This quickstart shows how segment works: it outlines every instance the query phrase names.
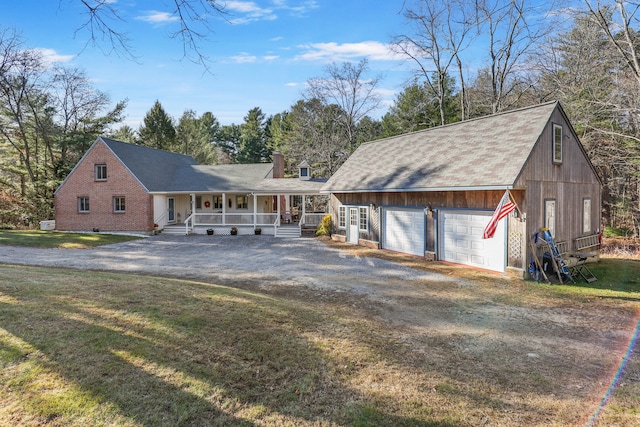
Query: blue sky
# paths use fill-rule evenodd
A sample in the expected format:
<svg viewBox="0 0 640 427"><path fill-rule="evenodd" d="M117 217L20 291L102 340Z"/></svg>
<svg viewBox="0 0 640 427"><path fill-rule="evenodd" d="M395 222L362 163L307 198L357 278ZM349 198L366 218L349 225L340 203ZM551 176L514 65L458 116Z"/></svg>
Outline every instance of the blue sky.
<svg viewBox="0 0 640 427"><path fill-rule="evenodd" d="M42 49L46 55L68 65L84 69L96 88L109 94L113 103L128 98L125 123L136 129L157 98L167 112L177 120L187 108L201 114L210 110L222 124L240 123L251 108L259 106L267 116L289 109L300 98L307 79L321 76L327 63L369 59L370 77L381 75L380 93L386 104L377 114L382 115L411 75L408 64L393 56L386 47L392 37L402 31L404 23L402 14L403 0L368 1L362 0L283 0L219 1L229 13L224 20L217 17L212 20L214 31L201 45L202 52L211 59L211 73L206 73L202 66L182 58L182 43L169 35L177 29L173 15L173 1L159 0L109 0L124 20L114 24L128 34L137 61L111 53L107 54L98 47L90 45L85 48L89 34L76 30L86 21L80 0L24 0L4 2L0 16L0 26L16 28L21 33L25 47Z"/></svg>

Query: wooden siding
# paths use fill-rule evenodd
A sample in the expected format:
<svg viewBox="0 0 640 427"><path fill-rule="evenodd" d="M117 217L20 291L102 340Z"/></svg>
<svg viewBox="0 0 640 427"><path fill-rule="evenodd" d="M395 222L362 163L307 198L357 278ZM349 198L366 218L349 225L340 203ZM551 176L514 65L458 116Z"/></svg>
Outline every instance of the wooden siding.
<svg viewBox="0 0 640 427"><path fill-rule="evenodd" d="M434 192L379 193L333 193L331 200L331 206L334 217L334 224L337 224L337 214L339 205L367 206L384 207L414 207L427 208L426 229L426 252L435 252L436 248L435 220L434 211L446 209L467 209L484 210L493 212L504 194L504 190L492 190L490 191L468 191ZM360 233L360 238L380 242L380 236L377 231L379 227L370 227L369 233ZM522 203L524 191L514 190L512 195L518 204ZM510 259L510 266L521 268L523 264L523 259ZM344 235L345 231L339 229L335 225L334 232L339 235Z"/></svg>
<svg viewBox="0 0 640 427"><path fill-rule="evenodd" d="M594 170L588 160L575 134L560 110L556 109L533 150L515 185L516 188L526 189L526 198L521 209L527 213L527 236L531 236L544 226L544 200L553 198L556 202L556 240L561 241L565 240L570 241L583 235L583 199L591 198L591 232L586 234L593 234L600 228L601 214L601 184ZM554 164L552 160L553 123L563 125L563 164Z"/></svg>

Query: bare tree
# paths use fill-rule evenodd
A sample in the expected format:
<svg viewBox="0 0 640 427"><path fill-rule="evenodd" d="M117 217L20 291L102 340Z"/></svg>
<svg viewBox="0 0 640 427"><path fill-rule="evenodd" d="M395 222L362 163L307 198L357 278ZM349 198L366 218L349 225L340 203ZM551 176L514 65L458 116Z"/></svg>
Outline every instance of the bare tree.
<svg viewBox="0 0 640 427"><path fill-rule="evenodd" d="M304 97L307 101L318 100L327 106L333 104L339 107L340 114L335 119L340 121L346 130L349 146L354 150L357 141L356 134L358 122L380 106L381 99L376 90L382 77L366 78L365 75L368 70L368 60L364 59L356 64L345 62L339 65L334 63L325 68L325 76L312 78L307 81L307 89Z"/></svg>
<svg viewBox="0 0 640 427"><path fill-rule="evenodd" d="M227 14L223 6L216 0L174 0L170 3L173 5L172 15L177 17L178 28L170 37L180 39L183 51L183 57L202 65L207 69L209 61L201 48L201 44L213 30L212 21L212 16L223 16ZM79 0L87 17L85 22L76 30L76 34L87 31L88 35L86 46L91 45L99 47L107 54L114 53L135 59L137 58L127 32L121 28L126 22L117 9L117 3L112 0Z"/></svg>
<svg viewBox="0 0 640 427"><path fill-rule="evenodd" d="M520 99L532 86L518 78L518 74L524 70L523 63L526 56L549 31L549 26L539 21L535 23L529 23L528 19L540 15L541 11L535 6L527 5L527 0L478 0L476 3L479 31L488 36L488 49L489 59L487 68L491 91L489 100L492 113L503 111L517 104Z"/></svg>
<svg viewBox="0 0 640 427"><path fill-rule="evenodd" d="M637 39L636 32L633 28L633 23L637 26L640 22L640 3L619 0L604 2L600 1L594 2L587 0L583 0L586 6L588 11L594 18L599 28L603 31L640 85L640 62L637 50Z"/></svg>
<svg viewBox="0 0 640 427"><path fill-rule="evenodd" d="M20 212L21 218L14 217L12 221L16 223L51 217L54 190L84 151L78 143L85 144L103 132L112 123L119 120L125 103L118 104L114 110L105 116L99 115L109 101L105 95L91 88L87 77L81 72L71 69L53 69L43 61L39 52L22 48L20 39L14 31L0 31L0 181L3 185L0 193L12 193Z"/></svg>
<svg viewBox="0 0 640 427"><path fill-rule="evenodd" d="M440 124L444 125L447 121L446 108L448 92L446 84L451 66L456 65L460 88L460 104L462 120L466 119L466 90L463 63L460 55L471 39L471 31L475 26L475 20L470 19L468 2L455 0L450 2L435 2L427 0L418 1L416 8L406 9L405 18L415 28L411 34L404 34L396 37L392 44L394 49L414 61L418 68L417 75L424 80L438 99L440 111Z"/></svg>

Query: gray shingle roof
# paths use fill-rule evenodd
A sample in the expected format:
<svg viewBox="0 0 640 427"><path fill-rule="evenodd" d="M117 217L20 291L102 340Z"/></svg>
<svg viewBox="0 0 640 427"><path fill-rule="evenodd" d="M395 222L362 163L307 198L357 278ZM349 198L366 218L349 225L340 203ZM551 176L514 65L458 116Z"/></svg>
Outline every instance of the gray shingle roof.
<svg viewBox="0 0 640 427"><path fill-rule="evenodd" d="M362 144L337 171L321 189L325 192L397 191L434 191L440 189L448 189L478 187L502 187L514 184L529 155L558 104L552 102L536 106L402 135Z"/></svg>
<svg viewBox="0 0 640 427"><path fill-rule="evenodd" d="M171 186L176 174L180 169L198 164L192 157L184 155L114 140L102 137L101 139L123 163L146 188L149 192L162 191Z"/></svg>
<svg viewBox="0 0 640 427"><path fill-rule="evenodd" d="M271 194L275 192L308 194L319 193L321 189L328 180L316 178L307 180L301 180L298 178L279 178L275 179L266 179L260 182L255 189L255 193L262 193Z"/></svg>
<svg viewBox="0 0 640 427"><path fill-rule="evenodd" d="M124 164L150 192L168 193L189 192L298 192L318 192L326 180L301 181L297 179L272 179L273 167L272 163L248 164L208 165L198 165L192 157L179 154L122 142L105 138L101 138L105 143Z"/></svg>

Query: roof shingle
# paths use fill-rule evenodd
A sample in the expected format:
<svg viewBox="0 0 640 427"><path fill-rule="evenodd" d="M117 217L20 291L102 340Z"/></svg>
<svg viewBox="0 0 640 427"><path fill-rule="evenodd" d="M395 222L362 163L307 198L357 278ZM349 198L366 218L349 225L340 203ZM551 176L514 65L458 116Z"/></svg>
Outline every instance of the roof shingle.
<svg viewBox="0 0 640 427"><path fill-rule="evenodd" d="M501 187L513 184L556 107L557 101L540 105L429 129L362 144L337 171L322 188L323 192L396 191L432 191L443 189L478 187Z"/></svg>

